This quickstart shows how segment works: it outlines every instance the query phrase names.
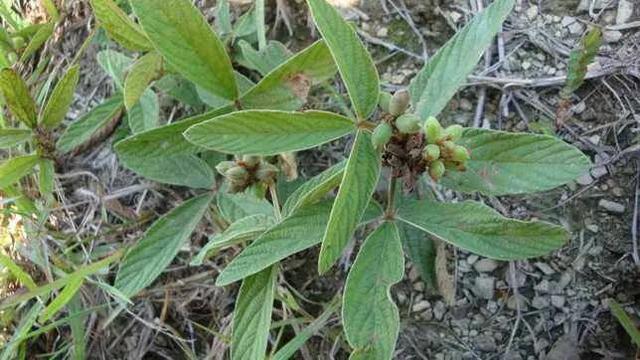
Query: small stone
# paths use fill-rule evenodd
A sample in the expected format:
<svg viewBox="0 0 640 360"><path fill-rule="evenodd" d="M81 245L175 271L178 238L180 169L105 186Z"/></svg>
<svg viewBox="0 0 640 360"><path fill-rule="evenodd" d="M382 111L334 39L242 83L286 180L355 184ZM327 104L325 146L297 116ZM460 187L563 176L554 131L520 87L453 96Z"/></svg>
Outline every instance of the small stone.
<svg viewBox="0 0 640 360"><path fill-rule="evenodd" d="M388 29L389 28L383 27L379 29L378 30L376 34L377 37L387 37L388 35Z"/></svg>
<svg viewBox="0 0 640 360"><path fill-rule="evenodd" d="M493 277L478 277L475 281L474 293L482 299L489 300L494 298L495 278Z"/></svg>
<svg viewBox="0 0 640 360"><path fill-rule="evenodd" d="M586 186L592 184L594 180L588 171L575 180L577 184L584 186Z"/></svg>
<svg viewBox="0 0 640 360"><path fill-rule="evenodd" d="M478 336L475 340L475 344L477 349L483 352L495 352L497 349L496 341L495 341L494 337L487 335L482 335Z"/></svg>
<svg viewBox="0 0 640 360"><path fill-rule="evenodd" d="M609 43L616 43L621 40L623 35L622 32L613 30L608 30L610 31L604 31L603 36L603 38L604 42Z"/></svg>
<svg viewBox="0 0 640 360"><path fill-rule="evenodd" d="M537 262L536 261L535 266L546 275L551 275L555 273L555 270L548 265L548 264L541 262Z"/></svg>
<svg viewBox="0 0 640 360"><path fill-rule="evenodd" d="M634 6L632 0L619 0L616 18L616 24L624 24L628 22L633 15L634 11Z"/></svg>
<svg viewBox="0 0 640 360"><path fill-rule="evenodd" d="M433 314L435 318L435 319L439 321L443 319L446 312L446 307L443 301L437 301L433 309Z"/></svg>
<svg viewBox="0 0 640 360"><path fill-rule="evenodd" d="M529 7L526 12L526 15L529 20L533 20L538 16L539 12L538 6L534 5L533 5Z"/></svg>
<svg viewBox="0 0 640 360"><path fill-rule="evenodd" d="M506 304L509 309L513 310L517 310L518 304L520 307L520 311L525 311L527 308L527 299L522 295L513 295L508 299Z"/></svg>
<svg viewBox="0 0 640 360"><path fill-rule="evenodd" d="M415 303L412 307L412 312L414 312L418 313L430 308L431 306L431 304L426 300L422 300L420 301Z"/></svg>
<svg viewBox="0 0 640 360"><path fill-rule="evenodd" d="M526 61L523 61L521 65L522 69L526 71L526 70L530 69L532 65L530 61L524 60Z"/></svg>
<svg viewBox="0 0 640 360"><path fill-rule="evenodd" d="M576 22L578 20L574 17L570 16L564 16L561 21L561 24L563 27L567 27Z"/></svg>
<svg viewBox="0 0 640 360"><path fill-rule="evenodd" d="M542 293L549 293L551 290L551 283L547 280L545 279L541 281L541 282L534 286L534 290L535 290Z"/></svg>
<svg viewBox="0 0 640 360"><path fill-rule="evenodd" d="M474 254L472 254L468 256L466 260L469 265L473 265L475 262L479 260L479 256Z"/></svg>
<svg viewBox="0 0 640 360"><path fill-rule="evenodd" d="M572 111L576 114L580 114L586 110L586 105L584 101L582 101L573 106Z"/></svg>
<svg viewBox="0 0 640 360"><path fill-rule="evenodd" d="M488 273L493 271L499 266L498 262L492 259L485 259L487 258L479 260L473 266L476 271L480 273Z"/></svg>
<svg viewBox="0 0 640 360"><path fill-rule="evenodd" d="M595 178L600 178L608 174L608 171L606 167L602 166L597 166L590 170L591 175Z"/></svg>
<svg viewBox="0 0 640 360"><path fill-rule="evenodd" d="M594 135L592 136L587 139L594 145L599 145L601 139L600 135Z"/></svg>
<svg viewBox="0 0 640 360"><path fill-rule="evenodd" d="M419 292L423 292L425 290L425 286L424 282L420 281L418 282L416 282L413 286L414 290Z"/></svg>
<svg viewBox="0 0 640 360"><path fill-rule="evenodd" d="M585 226L587 230L588 230L593 233L598 233L599 229L598 225L593 224L589 224Z"/></svg>
<svg viewBox="0 0 640 360"><path fill-rule="evenodd" d="M580 35L582 34L584 30L584 26L580 23L579 22L575 22L568 26L568 29L571 35Z"/></svg>
<svg viewBox="0 0 640 360"><path fill-rule="evenodd" d="M472 102L465 98L464 98L460 100L459 105L460 109L464 111L471 111L473 110L473 106Z"/></svg>
<svg viewBox="0 0 640 360"><path fill-rule="evenodd" d="M453 22L454 23L458 23L463 16L461 13L454 11L449 12L450 18Z"/></svg>
<svg viewBox="0 0 640 360"><path fill-rule="evenodd" d="M567 299L563 296L557 295L552 295L551 298L551 304L555 307L559 309L561 309L564 307L566 300Z"/></svg>
<svg viewBox="0 0 640 360"><path fill-rule="evenodd" d="M540 353L550 345L548 341L546 339L542 338L541 338L534 342L534 351L537 355L538 354Z"/></svg>
<svg viewBox="0 0 640 360"><path fill-rule="evenodd" d="M598 207L602 208L608 212L616 214L621 214L625 212L625 205L612 201L604 199L601 199L598 203Z"/></svg>
<svg viewBox="0 0 640 360"><path fill-rule="evenodd" d="M549 300L546 298L541 296L537 296L533 298L531 303L532 307L533 307L539 310L546 308L549 306Z"/></svg>

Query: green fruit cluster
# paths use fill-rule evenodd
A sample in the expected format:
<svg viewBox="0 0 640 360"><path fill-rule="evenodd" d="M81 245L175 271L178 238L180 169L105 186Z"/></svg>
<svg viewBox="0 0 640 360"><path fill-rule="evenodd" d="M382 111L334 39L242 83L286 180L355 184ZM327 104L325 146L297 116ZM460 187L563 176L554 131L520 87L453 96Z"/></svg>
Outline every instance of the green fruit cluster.
<svg viewBox="0 0 640 360"><path fill-rule="evenodd" d="M443 177L447 170L465 171L466 167L466 163L470 158L470 154L467 148L461 145L455 144L462 138L463 127L459 125L452 125L444 129L436 118L430 117L425 121L423 129L425 135L426 145L423 152L423 158L427 165L427 169L432 179L436 181Z"/></svg>
<svg viewBox="0 0 640 360"><path fill-rule="evenodd" d="M252 185L259 183L269 185L274 182L279 171L278 167L270 163L265 161L260 156L244 156L241 160L231 161L222 161L216 166L216 170L229 182L231 192L237 192L242 191Z"/></svg>

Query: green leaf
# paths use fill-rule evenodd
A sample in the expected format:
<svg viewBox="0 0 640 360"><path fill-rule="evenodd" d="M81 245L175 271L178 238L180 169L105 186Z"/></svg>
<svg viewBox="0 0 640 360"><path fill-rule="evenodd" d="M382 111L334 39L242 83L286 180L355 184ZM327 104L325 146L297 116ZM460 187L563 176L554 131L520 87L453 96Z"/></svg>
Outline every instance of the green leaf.
<svg viewBox="0 0 640 360"><path fill-rule="evenodd" d="M0 253L0 264L10 272L19 282L30 290L34 290L37 286L29 274L20 268L10 257Z"/></svg>
<svg viewBox="0 0 640 360"><path fill-rule="evenodd" d="M637 347L640 347L640 332L636 326L634 322L625 311L617 302L612 299L609 299L608 302L609 307L612 313L616 318L620 324L625 330Z"/></svg>
<svg viewBox="0 0 640 360"><path fill-rule="evenodd" d="M46 10L47 13L54 22L56 22L59 20L60 16L59 12L53 0L41 0L42 7Z"/></svg>
<svg viewBox="0 0 640 360"><path fill-rule="evenodd" d="M272 266L244 280L239 292L233 316L233 329L231 347L231 358L235 360L245 360L264 359L269 335L277 275L277 266Z"/></svg>
<svg viewBox="0 0 640 360"><path fill-rule="evenodd" d="M42 195L49 195L53 193L54 189L55 174L54 163L51 159L39 159L39 170L40 170L38 179L39 181L39 190Z"/></svg>
<svg viewBox="0 0 640 360"><path fill-rule="evenodd" d="M84 278L80 277L72 277L62 291L50 303L43 311L40 316L40 322L43 323L50 319L72 299L84 283Z"/></svg>
<svg viewBox="0 0 640 360"><path fill-rule="evenodd" d="M144 30L155 47L168 63L186 78L210 92L221 97L232 100L237 98L238 94L231 62L223 44L211 28L197 8L188 0L166 0L158 2L157 0L132 0L131 4Z"/></svg>
<svg viewBox="0 0 640 360"><path fill-rule="evenodd" d="M125 75L128 69L133 63L133 59L119 52L112 50L103 50L98 53L97 58L98 63L103 69L114 81L118 90L123 91L124 87Z"/></svg>
<svg viewBox="0 0 640 360"><path fill-rule="evenodd" d="M88 113L69 125L69 126L58 140L56 147L63 153L67 153L88 141L114 119L120 116L123 105L121 96L117 95L96 106Z"/></svg>
<svg viewBox="0 0 640 360"><path fill-rule="evenodd" d="M372 59L365 47L358 37L353 27L345 21L337 10L324 0L307 0L316 26L329 47L337 65L341 76L345 84L355 111L359 119L365 120L377 107L379 92L379 77Z"/></svg>
<svg viewBox="0 0 640 360"><path fill-rule="evenodd" d="M238 154L267 155L273 155L284 152L308 149L341 137L354 130L354 125L352 121L340 115L321 111L293 112L262 110L249 110L236 112L218 117L191 127L184 134L187 139L195 145L225 153Z"/></svg>
<svg viewBox="0 0 640 360"><path fill-rule="evenodd" d="M291 214L300 208L317 202L327 195L331 190L339 185L343 177L346 161L342 161L309 180L299 187L289 196L284 205L282 210L284 215Z"/></svg>
<svg viewBox="0 0 640 360"><path fill-rule="evenodd" d="M168 74L155 82L154 87L160 91L184 104L194 108L204 107L205 105L201 100L194 84L187 80L176 74Z"/></svg>
<svg viewBox="0 0 640 360"><path fill-rule="evenodd" d="M12 335L11 339L3 345L2 353L0 353L0 360L16 359L15 354L17 349L36 322L38 315L44 306L39 302L35 302L26 313L20 315L20 320Z"/></svg>
<svg viewBox="0 0 640 360"><path fill-rule="evenodd" d="M192 117L137 134L119 142L115 146L115 150L122 165L127 168L151 180L169 184L199 188L210 188L214 181L214 174L210 167L201 159L194 155L202 150L187 141L181 134L190 126L231 110L230 108L223 108Z"/></svg>
<svg viewBox="0 0 640 360"><path fill-rule="evenodd" d="M275 220L273 216L261 214L256 214L245 217L234 222L223 232L215 235L209 241L199 252L190 263L191 266L201 266L208 254L214 250L234 245L243 242L253 240L266 231L275 224Z"/></svg>
<svg viewBox="0 0 640 360"><path fill-rule="evenodd" d="M22 53L20 59L20 63L24 63L42 47L42 46L51 36L55 27L54 23L50 22L42 25L34 35L29 43Z"/></svg>
<svg viewBox="0 0 640 360"><path fill-rule="evenodd" d="M347 340L354 350L349 359L384 360L392 358L400 326L398 308L392 300L390 294L390 287L402 280L404 273L404 258L402 246L397 227L392 222L385 222L365 240L348 275L344 292L342 312L343 326Z"/></svg>
<svg viewBox="0 0 640 360"><path fill-rule="evenodd" d="M437 282L435 266L437 251L434 241L428 235L414 227L404 224L398 224L401 236L407 255L417 270L421 278L425 282L427 289L437 289Z"/></svg>
<svg viewBox="0 0 640 360"><path fill-rule="evenodd" d="M228 34L232 32L231 16L230 8L228 0L219 0L216 5L215 18L214 23L216 28L221 35Z"/></svg>
<svg viewBox="0 0 640 360"><path fill-rule="evenodd" d="M243 66L256 71L264 76L279 66L292 56L291 52L281 43L277 41L269 41L266 47L261 50L256 50L249 42L242 40L238 42L242 57L241 62Z"/></svg>
<svg viewBox="0 0 640 360"><path fill-rule="evenodd" d="M311 247L321 242L325 227L331 208L331 202L324 202L302 208L270 229L253 242L246 248L221 272L216 280L216 285L223 286L234 282L256 273L291 255Z"/></svg>
<svg viewBox="0 0 640 360"><path fill-rule="evenodd" d="M414 112L423 119L432 116L437 116L448 103L459 87L465 83L468 75L472 72L486 48L490 46L491 42L514 5L515 0L497 0L479 14L445 44L429 61L411 82L409 89L411 95Z"/></svg>
<svg viewBox="0 0 640 360"><path fill-rule="evenodd" d="M112 0L91 0L91 5L94 11L94 13L100 24L107 32L110 37L121 45L130 50L135 51L142 51L151 50L153 47L144 33L127 15L124 11L117 6Z"/></svg>
<svg viewBox="0 0 640 360"><path fill-rule="evenodd" d="M467 171L463 172L451 171L447 173L443 180L444 185L458 191L469 192L479 192L491 195L498 195L528 193L547 190L560 186L575 179L586 172L591 166L590 160L576 148L552 136L521 133L509 133L505 132L479 129L466 129L460 144L466 146L471 152L471 159L466 163Z"/></svg>
<svg viewBox="0 0 640 360"><path fill-rule="evenodd" d="M202 88L198 86L194 86L195 89L201 101L210 107L216 109L225 106L231 105L235 107L234 101L226 99L210 93ZM255 85L252 81L242 74L237 72L236 71L235 76L236 82L241 93L244 93Z"/></svg>
<svg viewBox="0 0 640 360"><path fill-rule="evenodd" d="M87 315L83 314L84 307L82 303L82 298L79 292L69 303L67 307L69 311L69 326L71 331L73 350L73 360L84 360L86 357L86 331L85 322L87 318Z"/></svg>
<svg viewBox="0 0 640 360"><path fill-rule="evenodd" d="M127 296L133 296L150 284L159 276L175 257L182 246L188 240L205 213L212 198L211 194L206 193L185 202L160 218L146 231L142 239L127 253L117 274L114 286Z"/></svg>
<svg viewBox="0 0 640 360"><path fill-rule="evenodd" d="M26 84L20 76L16 72L9 68L0 70L0 90L9 109L16 118L31 128L37 127L37 120L36 107L33 99L30 94Z"/></svg>
<svg viewBox="0 0 640 360"><path fill-rule="evenodd" d="M0 129L0 149L7 149L13 147L22 143L32 138L32 134L30 130L16 129Z"/></svg>
<svg viewBox="0 0 640 360"><path fill-rule="evenodd" d="M63 77L59 80L49 98L40 119L41 124L50 129L55 127L63 121L73 100L75 91L79 78L79 66L76 65L70 68Z"/></svg>
<svg viewBox="0 0 640 360"><path fill-rule="evenodd" d="M339 301L332 301L321 315L305 328L301 331L284 346L275 353L272 360L287 360L293 357L298 350L316 333L324 328L331 317L338 308L339 304Z"/></svg>
<svg viewBox="0 0 640 360"><path fill-rule="evenodd" d="M269 73L254 87L244 94L240 100L244 108L251 109L296 110L306 103L308 94L311 86L334 76L336 68L330 52L324 41L318 41L292 57Z"/></svg>
<svg viewBox="0 0 640 360"><path fill-rule="evenodd" d="M582 38L578 47L571 51L567 69L567 79L564 87L561 92L561 96L564 98L570 98L571 94L579 88L583 83L588 70L588 66L595 58L602 43L602 32L598 27L594 27Z"/></svg>
<svg viewBox="0 0 640 360"><path fill-rule="evenodd" d="M158 125L160 114L160 107L158 97L151 89L147 89L139 99L139 101L130 108L127 113L127 118L130 129L134 133L139 133L156 128Z"/></svg>
<svg viewBox="0 0 640 360"><path fill-rule="evenodd" d="M124 84L124 99L125 107L129 110L137 104L140 98L151 83L162 75L163 63L162 58L157 52L150 52L135 61L128 72Z"/></svg>
<svg viewBox="0 0 640 360"><path fill-rule="evenodd" d="M381 167L380 158L371 141L371 135L361 129L357 134L348 160L340 186L323 239L318 265L319 273L324 273L338 260L348 242L351 238L369 203L378 181Z"/></svg>
<svg viewBox="0 0 640 360"><path fill-rule="evenodd" d="M6 187L18 181L23 177L30 173L38 162L40 158L36 155L27 155L18 157L11 158L0 164L0 188Z"/></svg>
<svg viewBox="0 0 640 360"><path fill-rule="evenodd" d="M274 208L266 199L257 197L252 192L248 190L242 193L229 193L225 191L227 189L221 189L217 195L217 205L221 215L228 223L234 223L252 215L261 215L269 217L274 216Z"/></svg>
<svg viewBox="0 0 640 360"><path fill-rule="evenodd" d="M467 251L483 256L499 260L513 260L530 258L545 255L563 246L569 238L567 232L561 227L543 222L523 221L505 218L494 210L480 203L469 201L454 204L425 201L408 201L398 209L398 218L404 222Z"/></svg>

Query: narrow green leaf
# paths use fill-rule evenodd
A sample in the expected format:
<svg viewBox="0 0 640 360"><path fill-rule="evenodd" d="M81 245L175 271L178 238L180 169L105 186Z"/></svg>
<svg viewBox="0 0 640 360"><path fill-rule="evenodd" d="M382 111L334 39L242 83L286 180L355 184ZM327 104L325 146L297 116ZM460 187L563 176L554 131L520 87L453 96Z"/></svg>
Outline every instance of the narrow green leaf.
<svg viewBox="0 0 640 360"><path fill-rule="evenodd" d="M571 51L567 69L567 79L564 87L561 92L561 97L565 98L569 98L583 83L588 70L588 66L594 59L597 54L602 42L602 32L598 27L594 27L582 38L578 47Z"/></svg>
<svg viewBox="0 0 640 360"><path fill-rule="evenodd" d="M123 105L121 96L117 95L96 106L88 113L69 125L69 126L58 140L56 145L57 149L64 153L70 152L72 150L88 141L98 132L113 120L120 116Z"/></svg>
<svg viewBox="0 0 640 360"><path fill-rule="evenodd" d="M16 72L9 68L5 68L0 71L0 90L9 109L16 118L21 121L29 127L34 128L37 124L37 120L36 107L33 99L30 94L26 84L20 76Z"/></svg>
<svg viewBox="0 0 640 360"><path fill-rule="evenodd" d="M54 22L56 22L59 20L60 16L59 12L53 0L41 0L41 4L45 9L47 13Z"/></svg>
<svg viewBox="0 0 640 360"><path fill-rule="evenodd" d="M353 27L344 20L338 11L325 0L307 0L316 26L329 47L337 65L341 76L345 84L355 111L359 119L366 119L377 107L379 93L379 76L372 59L365 47L358 37Z"/></svg>
<svg viewBox="0 0 640 360"><path fill-rule="evenodd" d="M264 269L291 255L311 247L321 242L325 227L331 208L331 203L324 202L302 208L266 232L247 247L221 272L216 280L216 285L224 286L259 272Z"/></svg>
<svg viewBox="0 0 640 360"><path fill-rule="evenodd" d="M298 350L316 333L318 332L326 326L326 324L334 313L338 309L340 302L334 300L328 305L323 313L310 324L300 332L284 346L275 353L272 360L287 360L293 357Z"/></svg>
<svg viewBox="0 0 640 360"><path fill-rule="evenodd" d="M233 329L231 347L231 357L235 360L248 360L263 359L265 355L269 333L277 275L277 266L272 266L244 280L239 292L233 316Z"/></svg>
<svg viewBox="0 0 640 360"><path fill-rule="evenodd" d="M242 57L240 61L243 66L256 71L264 76L282 64L292 56L291 52L281 43L277 41L269 41L266 47L261 50L257 50L247 41L242 40L238 42Z"/></svg>
<svg viewBox="0 0 640 360"><path fill-rule="evenodd" d="M260 198L256 196L248 190L242 193L229 193L221 189L217 195L217 205L221 215L227 222L234 223L252 215L261 215L269 217L274 216L274 208L267 200L262 197Z"/></svg>
<svg viewBox="0 0 640 360"><path fill-rule="evenodd" d="M68 322L71 330L73 350L73 360L84 360L86 357L86 333L85 322L87 315L83 314L84 307L82 303L82 298L78 292L68 304L67 307L69 311Z"/></svg>
<svg viewBox="0 0 640 360"><path fill-rule="evenodd" d="M195 145L225 153L238 154L273 155L284 152L308 149L341 137L354 130L354 125L352 121L340 115L322 111L290 112L263 110L249 110L236 112L218 117L191 127L184 134L187 139Z"/></svg>
<svg viewBox="0 0 640 360"><path fill-rule="evenodd" d="M121 45L130 50L135 51L144 51L151 50L153 47L147 37L137 24L132 21L123 10L118 7L112 0L91 0L91 5L93 9L94 13L100 24L107 32L110 37Z"/></svg>
<svg viewBox="0 0 640 360"><path fill-rule="evenodd" d="M293 213L300 208L314 203L320 200L328 194L331 190L339 185L343 177L346 161L342 161L309 180L295 190L287 199L282 210L285 215Z"/></svg>
<svg viewBox="0 0 640 360"><path fill-rule="evenodd" d="M342 316L344 329L347 340L354 350L349 359L387 360L392 358L400 327L398 308L392 300L390 294L390 287L402 280L404 273L404 258L402 246L397 227L392 222L385 222L366 239L356 258L347 278L343 299Z"/></svg>
<svg viewBox="0 0 640 360"><path fill-rule="evenodd" d="M491 42L514 5L515 0L496 0L472 20L443 46L429 61L411 82L409 89L411 95L414 112L423 119L432 116L437 116L448 103L460 86L464 84L468 76L476 66L480 58Z"/></svg>
<svg viewBox="0 0 640 360"><path fill-rule="evenodd" d="M9 257L1 253L0 254L0 265L9 270L11 273L21 284L25 286L30 290L34 290L37 286L29 274L26 272Z"/></svg>
<svg viewBox="0 0 640 360"><path fill-rule="evenodd" d="M460 143L471 150L471 159L466 163L467 171L463 172L452 171L447 173L443 181L444 185L458 191L469 192L479 192L491 195L520 194L548 190L572 181L587 171L591 166L590 160L576 148L552 136L521 133L509 133L505 132L479 129L466 129Z"/></svg>
<svg viewBox="0 0 640 360"><path fill-rule="evenodd" d="M84 278L80 277L72 277L67 283L67 284L57 297L54 298L50 303L43 311L40 316L40 322L43 323L49 320L69 302L75 295L84 283Z"/></svg>
<svg viewBox="0 0 640 360"><path fill-rule="evenodd" d="M334 76L336 69L332 56L324 41L318 41L295 55L269 73L254 87L241 97L241 103L245 108L250 109L296 110L306 103L311 86Z"/></svg>
<svg viewBox="0 0 640 360"><path fill-rule="evenodd" d="M483 256L499 260L513 260L529 258L545 255L563 246L569 238L567 232L561 227L543 222L529 222L505 218L494 210L480 203L469 201L451 204L428 201L408 201L398 209L398 218L404 222L465 250Z"/></svg>
<svg viewBox="0 0 640 360"><path fill-rule="evenodd" d="M131 4L144 30L155 47L168 63L186 78L214 94L232 100L237 98L238 94L231 62L223 44L211 28L197 8L188 0L165 0L159 2L155 0L132 0Z"/></svg>
<svg viewBox="0 0 640 360"><path fill-rule="evenodd" d="M55 23L51 22L45 24L41 26L31 39L27 46L22 53L20 59L20 63L24 63L42 47L45 43L51 36L55 27Z"/></svg>
<svg viewBox="0 0 640 360"><path fill-rule="evenodd" d="M0 149L5 149L13 147L22 143L32 138L32 134L30 130L16 129L0 129Z"/></svg>
<svg viewBox="0 0 640 360"><path fill-rule="evenodd" d="M98 63L107 74L113 79L116 86L119 91L123 91L124 87L125 77L127 71L133 63L133 59L119 52L112 50L102 50L97 55L97 59Z"/></svg>
<svg viewBox="0 0 640 360"><path fill-rule="evenodd" d="M211 194L207 193L189 200L185 202L160 218L146 231L142 239L127 253L117 274L114 286L127 296L132 296L153 282L171 262L177 254L183 244L188 240L205 213L212 198Z"/></svg>
<svg viewBox="0 0 640 360"><path fill-rule="evenodd" d="M135 104L127 111L127 118L130 129L134 133L139 133L156 128L158 125L160 114L160 107L158 97L151 89L147 89Z"/></svg>
<svg viewBox="0 0 640 360"><path fill-rule="evenodd" d="M229 4L229 0L219 0L216 5L216 13L214 23L216 28L218 32L222 35L228 34L232 32L231 13Z"/></svg>
<svg viewBox="0 0 640 360"><path fill-rule="evenodd" d="M200 266L211 251L243 242L253 240L266 231L276 223L274 217L262 214L256 214L241 219L234 222L223 232L212 237L209 241L199 252L190 263L191 266Z"/></svg>
<svg viewBox="0 0 640 360"><path fill-rule="evenodd" d="M20 321L15 329L11 338L7 343L3 345L2 353L0 353L0 360L5 360L16 359L15 355L16 351L37 320L38 315L44 306L39 302L35 302L29 309L28 311L20 316Z"/></svg>
<svg viewBox="0 0 640 360"><path fill-rule="evenodd" d="M0 164L0 188L3 188L13 184L31 172L36 164L37 164L40 158L36 155L27 155L18 157L11 158Z"/></svg>
<svg viewBox="0 0 640 360"><path fill-rule="evenodd" d="M379 154L373 147L370 133L360 130L357 134L348 160L340 186L323 239L318 265L319 272L324 273L338 260L353 234L365 211L377 184L381 167Z"/></svg>
<svg viewBox="0 0 640 360"><path fill-rule="evenodd" d="M53 128L63 121L73 100L74 93L79 79L79 66L76 65L70 68L60 80L59 80L49 98L40 119L41 124L48 128Z"/></svg>
<svg viewBox="0 0 640 360"><path fill-rule="evenodd" d="M197 188L210 188L214 180L214 175L210 167L201 159L194 155L202 150L187 141L181 134L190 126L232 110L228 108L223 108L192 117L137 134L119 142L115 146L115 150L122 165L149 179L164 183Z"/></svg>
<svg viewBox="0 0 640 360"><path fill-rule="evenodd" d="M38 177L39 185L39 190L42 195L48 195L52 194L54 190L55 174L54 164L52 160L48 159L40 159L38 164L39 168L39 173Z"/></svg>
<svg viewBox="0 0 640 360"><path fill-rule="evenodd" d="M609 299L608 302L609 307L612 313L616 318L620 324L625 330L637 347L640 347L640 332L636 326L634 322L625 311L617 302L612 299Z"/></svg>
<svg viewBox="0 0 640 360"><path fill-rule="evenodd" d="M124 84L124 99L125 107L130 110L138 101L150 84L161 76L162 72L162 57L156 52L149 52L135 61L128 72Z"/></svg>

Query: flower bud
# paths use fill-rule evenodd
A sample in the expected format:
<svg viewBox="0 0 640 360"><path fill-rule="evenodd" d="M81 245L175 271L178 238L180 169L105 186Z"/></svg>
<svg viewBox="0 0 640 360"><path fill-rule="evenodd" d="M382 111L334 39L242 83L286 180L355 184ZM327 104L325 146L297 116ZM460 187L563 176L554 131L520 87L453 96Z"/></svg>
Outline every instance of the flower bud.
<svg viewBox="0 0 640 360"><path fill-rule="evenodd" d="M242 183L246 182L249 178L249 172L243 167L239 166L235 166L226 171L225 176L227 179L233 183Z"/></svg>
<svg viewBox="0 0 640 360"><path fill-rule="evenodd" d="M455 124L457 125L452 125L446 128L443 135L449 139L447 140L455 141L459 140L462 136L463 131L463 127L460 125Z"/></svg>
<svg viewBox="0 0 640 360"><path fill-rule="evenodd" d="M457 146L454 142L450 141L445 141L441 143L441 149L442 157L447 159L451 159Z"/></svg>
<svg viewBox="0 0 640 360"><path fill-rule="evenodd" d="M390 124L386 123L379 123L374 130L372 136L372 143L374 148L378 149L382 148L385 144L389 142L393 134L393 130Z"/></svg>
<svg viewBox="0 0 640 360"><path fill-rule="evenodd" d="M242 159L242 161L245 165L249 167L253 167L259 164L261 160L261 158L260 156L250 155L244 155Z"/></svg>
<svg viewBox="0 0 640 360"><path fill-rule="evenodd" d="M389 104L389 113L395 116L403 115L409 106L410 98L409 94L407 90L402 90L394 93Z"/></svg>
<svg viewBox="0 0 640 360"><path fill-rule="evenodd" d="M469 151L463 146L457 145L453 150L452 152L451 159L456 162L465 163L470 157Z"/></svg>
<svg viewBox="0 0 640 360"><path fill-rule="evenodd" d="M431 178L435 181L437 181L443 177L445 173L446 169L444 163L440 160L436 160L431 163L429 169L429 174Z"/></svg>
<svg viewBox="0 0 640 360"><path fill-rule="evenodd" d="M429 117L425 122L424 126L424 130L426 137L427 143L431 144L435 144L442 137L443 129L438 120L434 117Z"/></svg>
<svg viewBox="0 0 640 360"><path fill-rule="evenodd" d="M392 99L392 95L388 92L380 92L378 106L384 111L389 113L391 100Z"/></svg>
<svg viewBox="0 0 640 360"><path fill-rule="evenodd" d="M218 164L215 167L219 174L226 176L227 171L233 167L237 165L235 161L223 161Z"/></svg>
<svg viewBox="0 0 640 360"><path fill-rule="evenodd" d="M261 162L256 173L256 178L261 181L267 183L272 182L275 178L279 170L277 167L269 163Z"/></svg>
<svg viewBox="0 0 640 360"><path fill-rule="evenodd" d="M429 144L424 148L423 155L425 161L430 162L436 160L440 158L440 147L434 144Z"/></svg>
<svg viewBox="0 0 640 360"><path fill-rule="evenodd" d="M407 134L412 134L418 132L420 129L420 119L416 115L412 114L406 114L398 117L395 121L395 125L398 130L402 133Z"/></svg>

